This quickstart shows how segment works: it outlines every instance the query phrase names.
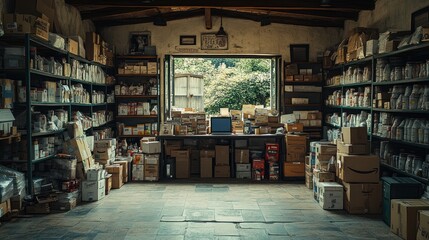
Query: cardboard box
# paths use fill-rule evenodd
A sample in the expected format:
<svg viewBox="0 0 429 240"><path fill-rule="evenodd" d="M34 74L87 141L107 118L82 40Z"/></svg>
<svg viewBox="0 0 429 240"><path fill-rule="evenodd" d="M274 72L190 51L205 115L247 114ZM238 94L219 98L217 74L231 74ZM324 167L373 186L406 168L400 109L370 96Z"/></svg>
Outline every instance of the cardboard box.
<svg viewBox="0 0 429 240"><path fill-rule="evenodd" d="M215 147L215 161L216 165L229 165L229 146L217 145Z"/></svg>
<svg viewBox="0 0 429 240"><path fill-rule="evenodd" d="M305 156L306 152L306 146L296 145L287 145L286 148L286 152L289 153L293 153L304 154Z"/></svg>
<svg viewBox="0 0 429 240"><path fill-rule="evenodd" d="M367 129L366 127L342 127L341 131L342 133L342 141L346 144L367 144L368 142Z"/></svg>
<svg viewBox="0 0 429 240"><path fill-rule="evenodd" d="M89 169L86 174L86 179L89 181L98 181L102 179L104 179L104 175L105 171L101 169Z"/></svg>
<svg viewBox="0 0 429 240"><path fill-rule="evenodd" d="M49 22L49 25L48 30L51 31L53 30L53 26L55 17L55 5L53 0L36 0L29 2L25 0L19 0L15 1L15 13L30 14L39 17L47 16L46 17Z"/></svg>
<svg viewBox="0 0 429 240"><path fill-rule="evenodd" d="M304 126L302 123L286 123L285 126L286 132L303 132Z"/></svg>
<svg viewBox="0 0 429 240"><path fill-rule="evenodd" d="M230 166L228 165L216 165L215 168L215 178L229 178L230 176Z"/></svg>
<svg viewBox="0 0 429 240"><path fill-rule="evenodd" d="M375 183L379 181L379 177L380 161L378 156L372 155L350 155L339 153L337 155L337 163L339 171L339 177L342 181L350 183Z"/></svg>
<svg viewBox="0 0 429 240"><path fill-rule="evenodd" d="M133 165L132 172L132 180L135 181L140 181L144 180L144 165L140 164L138 165Z"/></svg>
<svg viewBox="0 0 429 240"><path fill-rule="evenodd" d="M337 142L337 149L338 153L342 153L352 155L364 155L369 154L370 150L369 143L361 144L346 144L343 142L339 140Z"/></svg>
<svg viewBox="0 0 429 240"><path fill-rule="evenodd" d="M159 177L159 166L157 165L145 165L144 170L144 179L147 181L158 181ZM177 163L177 160L176 161Z"/></svg>
<svg viewBox="0 0 429 240"><path fill-rule="evenodd" d="M212 178L213 176L213 158L209 157L201 157L200 160L200 177L203 178Z"/></svg>
<svg viewBox="0 0 429 240"><path fill-rule="evenodd" d="M159 164L159 160L160 156L159 154L145 154L144 157L144 164L150 164L157 165Z"/></svg>
<svg viewBox="0 0 429 240"><path fill-rule="evenodd" d="M319 200L319 204L323 209L328 210L339 210L343 209L343 186L335 182L322 182L318 184Z"/></svg>
<svg viewBox="0 0 429 240"><path fill-rule="evenodd" d="M429 200L425 199L391 199L391 231L397 235L404 239L416 239L418 227L418 222L417 222L419 210L429 210Z"/></svg>
<svg viewBox="0 0 429 240"><path fill-rule="evenodd" d="M105 195L105 181L106 180L102 179L98 181L83 181L82 184L82 201L97 201L103 199Z"/></svg>
<svg viewBox="0 0 429 240"><path fill-rule="evenodd" d="M337 146L333 144L323 144L318 143L315 147L316 149L316 153L318 153L320 155L336 155L337 151Z"/></svg>
<svg viewBox="0 0 429 240"><path fill-rule="evenodd" d="M33 15L23 14L10 14L6 13L3 18L4 24L4 29L5 33L31 33L47 41L49 40L49 20L46 16L42 16L38 17Z"/></svg>
<svg viewBox="0 0 429 240"><path fill-rule="evenodd" d="M189 154L188 157L176 157L176 178L189 178L190 176L190 163Z"/></svg>
<svg viewBox="0 0 429 240"><path fill-rule="evenodd" d="M160 153L161 151L161 145L159 141L153 141L151 142L145 142L141 143L142 152L145 153Z"/></svg>
<svg viewBox="0 0 429 240"><path fill-rule="evenodd" d="M297 105L304 104L309 104L309 99L307 98L291 98L291 101L292 105L297 104Z"/></svg>
<svg viewBox="0 0 429 240"><path fill-rule="evenodd" d="M249 149L235 149L235 163L249 163L250 156L249 155Z"/></svg>
<svg viewBox="0 0 429 240"><path fill-rule="evenodd" d="M236 172L236 178L239 179L251 179L251 171L247 171L249 172Z"/></svg>
<svg viewBox="0 0 429 240"><path fill-rule="evenodd" d="M94 147L97 148L107 148L116 147L116 139L112 138L110 138L108 139L96 140L94 143Z"/></svg>
<svg viewBox="0 0 429 240"><path fill-rule="evenodd" d="M94 158L98 160L103 160L114 159L115 157L115 149L111 148L95 148L94 151Z"/></svg>
<svg viewBox="0 0 429 240"><path fill-rule="evenodd" d="M237 163L236 166L236 171L239 172L248 172L246 171L250 172L251 170L251 165L250 163L246 164L241 164Z"/></svg>
<svg viewBox="0 0 429 240"><path fill-rule="evenodd" d="M286 134L286 144L289 145L297 145L306 146L307 144L307 137L308 136L304 135L288 134L290 133Z"/></svg>
<svg viewBox="0 0 429 240"><path fill-rule="evenodd" d="M112 175L110 174L108 174L105 179L105 195L108 195L110 192L112 188Z"/></svg>
<svg viewBox="0 0 429 240"><path fill-rule="evenodd" d="M313 183L314 185L313 178L313 174L308 172L306 172L305 175L305 183L307 188L312 189L313 189Z"/></svg>
<svg viewBox="0 0 429 240"><path fill-rule="evenodd" d="M285 162L284 165L284 176L287 177L304 177L305 175L305 164L302 162Z"/></svg>
<svg viewBox="0 0 429 240"><path fill-rule="evenodd" d="M281 115L280 119L280 123L289 124L294 123L296 122L296 118L295 114L283 114L285 115Z"/></svg>
<svg viewBox="0 0 429 240"><path fill-rule="evenodd" d="M122 167L122 173L123 183L129 182L128 181L128 161L116 161L114 163L116 164L120 164Z"/></svg>
<svg viewBox="0 0 429 240"><path fill-rule="evenodd" d="M7 199L7 200L1 203L0 204L0 217L4 216L5 215L11 211L11 206L10 199Z"/></svg>
<svg viewBox="0 0 429 240"><path fill-rule="evenodd" d="M304 76L302 75L294 75L294 81L296 81L300 82L304 81Z"/></svg>
<svg viewBox="0 0 429 240"><path fill-rule="evenodd" d="M317 182L335 182L335 174L336 173L323 171L319 169L314 169L313 171L313 175L317 180Z"/></svg>
<svg viewBox="0 0 429 240"><path fill-rule="evenodd" d="M122 174L123 172L122 165L116 164L114 165L106 166L105 170L109 173L112 174L112 188L114 189L118 189L122 187L123 183L123 178Z"/></svg>
<svg viewBox="0 0 429 240"><path fill-rule="evenodd" d="M289 162L304 162L305 160L305 153L287 153L286 156L286 161Z"/></svg>
<svg viewBox="0 0 429 240"><path fill-rule="evenodd" d="M347 212L351 214L380 214L382 207L382 188L381 183L349 183L343 182L344 190L344 207Z"/></svg>
<svg viewBox="0 0 429 240"><path fill-rule="evenodd" d="M73 54L76 55L78 55L79 51L78 50L78 42L70 38L68 38L68 51Z"/></svg>
<svg viewBox="0 0 429 240"><path fill-rule="evenodd" d="M429 238L429 211L419 211L418 214L418 227L417 236L416 240L428 240Z"/></svg>

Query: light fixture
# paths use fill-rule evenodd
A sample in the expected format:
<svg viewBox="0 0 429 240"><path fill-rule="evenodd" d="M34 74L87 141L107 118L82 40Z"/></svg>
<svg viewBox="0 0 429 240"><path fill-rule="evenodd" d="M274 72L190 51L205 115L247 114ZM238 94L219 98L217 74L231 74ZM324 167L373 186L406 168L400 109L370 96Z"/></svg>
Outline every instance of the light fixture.
<svg viewBox="0 0 429 240"><path fill-rule="evenodd" d="M222 20L222 15L221 18L221 24L219 29L217 33L216 32L216 36L220 37L221 36L227 36L227 34L224 29L222 23L223 25Z"/></svg>
<svg viewBox="0 0 429 240"><path fill-rule="evenodd" d="M332 5L332 1L330 0L321 0L320 2L320 6L323 7L331 7Z"/></svg>
<svg viewBox="0 0 429 240"><path fill-rule="evenodd" d="M153 22L154 25L157 26L167 26L167 21L161 16L156 16Z"/></svg>

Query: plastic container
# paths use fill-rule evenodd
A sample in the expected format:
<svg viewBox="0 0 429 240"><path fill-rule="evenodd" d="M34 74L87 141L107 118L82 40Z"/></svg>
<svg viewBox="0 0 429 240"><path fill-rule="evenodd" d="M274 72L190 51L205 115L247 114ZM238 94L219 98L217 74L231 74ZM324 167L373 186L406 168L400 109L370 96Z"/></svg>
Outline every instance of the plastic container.
<svg viewBox="0 0 429 240"><path fill-rule="evenodd" d="M422 167L423 159L421 157L418 156L414 157L414 158L412 162L412 166L413 174L416 175L420 175L421 177L422 173Z"/></svg>
<svg viewBox="0 0 429 240"><path fill-rule="evenodd" d="M396 138L394 139L399 140L403 140L404 138L404 132L405 124L405 120L402 120L400 124L398 126L396 130Z"/></svg>
<svg viewBox="0 0 429 240"><path fill-rule="evenodd" d="M409 141L417 143L418 141L419 143L419 130L421 126L421 121L417 119L413 121L411 121L412 125L409 138Z"/></svg>
<svg viewBox="0 0 429 240"><path fill-rule="evenodd" d="M399 165L398 168L403 171L405 171L406 166L407 154L403 153L402 152L399 156L399 162L398 160Z"/></svg>
<svg viewBox="0 0 429 240"><path fill-rule="evenodd" d="M405 172L409 173L413 173L413 171L412 164L415 158L415 156L413 155L408 155L405 162Z"/></svg>

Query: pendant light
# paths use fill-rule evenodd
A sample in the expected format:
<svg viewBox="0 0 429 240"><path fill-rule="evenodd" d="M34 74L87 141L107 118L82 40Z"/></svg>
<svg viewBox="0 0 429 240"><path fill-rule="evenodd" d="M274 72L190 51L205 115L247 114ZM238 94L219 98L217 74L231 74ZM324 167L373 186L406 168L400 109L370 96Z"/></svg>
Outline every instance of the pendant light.
<svg viewBox="0 0 429 240"><path fill-rule="evenodd" d="M227 36L227 34L224 30L222 23L222 15L221 18L221 24L219 29L217 33L216 32L216 36L220 37L223 36Z"/></svg>

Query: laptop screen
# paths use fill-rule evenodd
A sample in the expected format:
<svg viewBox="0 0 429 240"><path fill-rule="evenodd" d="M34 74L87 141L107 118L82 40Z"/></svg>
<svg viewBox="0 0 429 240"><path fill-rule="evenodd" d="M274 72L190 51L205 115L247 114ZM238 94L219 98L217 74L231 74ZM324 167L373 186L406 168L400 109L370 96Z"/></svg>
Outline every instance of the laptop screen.
<svg viewBox="0 0 429 240"><path fill-rule="evenodd" d="M211 131L213 134L220 133L230 133L232 132L232 128L231 117L211 117Z"/></svg>

